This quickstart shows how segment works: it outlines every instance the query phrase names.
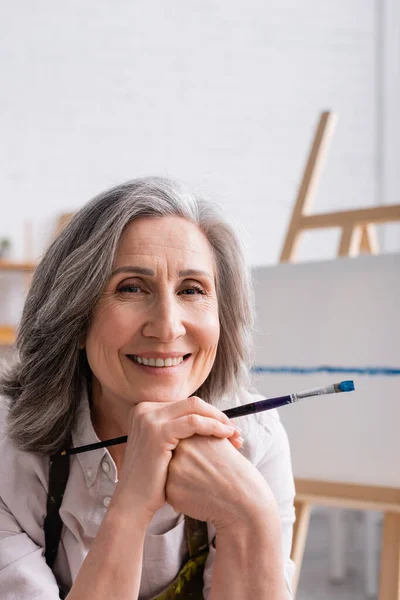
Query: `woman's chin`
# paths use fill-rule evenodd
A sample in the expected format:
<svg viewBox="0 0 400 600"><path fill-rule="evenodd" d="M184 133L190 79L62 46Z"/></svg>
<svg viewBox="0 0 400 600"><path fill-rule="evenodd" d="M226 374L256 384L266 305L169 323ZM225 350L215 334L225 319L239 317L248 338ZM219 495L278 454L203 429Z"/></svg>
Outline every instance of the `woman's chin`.
<svg viewBox="0 0 400 600"><path fill-rule="evenodd" d="M150 386L141 393L136 387L135 390L134 404L138 405L137 404L145 402L154 403L170 403L183 400L194 394L194 392L191 393L187 390L182 389L168 390L163 389L157 386L152 387Z"/></svg>

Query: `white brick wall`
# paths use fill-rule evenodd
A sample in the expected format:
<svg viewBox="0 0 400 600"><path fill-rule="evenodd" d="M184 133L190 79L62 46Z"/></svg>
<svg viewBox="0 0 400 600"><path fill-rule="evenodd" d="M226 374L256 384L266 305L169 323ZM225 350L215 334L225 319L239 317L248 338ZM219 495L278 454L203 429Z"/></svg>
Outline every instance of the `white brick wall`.
<svg viewBox="0 0 400 600"><path fill-rule="evenodd" d="M333 107L340 117L314 209L328 210L376 204L379 187L377 180L377 127L376 2L372 0L246 0L221 0L198 3L175 0L119 1L112 4L107 0L62 2L18 0L3 7L0 29L0 68L3 85L0 103L2 181L0 235L11 235L16 259L23 255L22 216L33 219L35 255L39 255L48 241L58 213L77 208L101 189L129 178L153 173L180 178L223 204L232 221L245 226L250 262L255 265L276 262L319 111ZM301 253L302 258L334 257L338 234L323 232L305 237Z"/></svg>
<svg viewBox="0 0 400 600"><path fill-rule="evenodd" d="M400 97L400 0L383 0L382 5L382 94L381 102L382 106L381 114L382 124L382 161L381 165L382 173L382 193L383 203L390 204L400 204L400 118L399 113ZM400 247L400 223L385 226L385 250L390 251L398 251Z"/></svg>

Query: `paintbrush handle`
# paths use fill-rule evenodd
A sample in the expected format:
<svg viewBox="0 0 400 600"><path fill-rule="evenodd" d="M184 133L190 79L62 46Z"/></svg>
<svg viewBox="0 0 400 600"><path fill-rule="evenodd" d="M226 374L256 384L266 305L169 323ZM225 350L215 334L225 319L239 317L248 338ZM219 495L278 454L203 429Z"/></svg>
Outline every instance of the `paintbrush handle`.
<svg viewBox="0 0 400 600"><path fill-rule="evenodd" d="M235 418L273 409L294 403L303 398L319 395L350 391L354 390L354 381L344 381L324 388L316 388L302 392L273 398L265 399L255 402L235 407L222 411L229 418ZM65 456L115 445L127 442L127 436L120 437L84 446L63 450L60 454Z"/></svg>
<svg viewBox="0 0 400 600"><path fill-rule="evenodd" d="M294 395L286 395L284 396L262 400L255 402L246 404L235 407L222 411L227 416L230 418L234 418L242 416L250 415L259 412L265 411L281 407L295 402Z"/></svg>
<svg viewBox="0 0 400 600"><path fill-rule="evenodd" d="M87 445L74 448L69 448L60 453L63 455L70 455L77 454L83 452L94 450L101 448L107 447L127 442L128 436L123 436L111 439Z"/></svg>
<svg viewBox="0 0 400 600"><path fill-rule="evenodd" d="M294 400L294 394L274 398L266 399L251 403L235 407L222 411L227 416L230 418L236 418L241 416L250 415L259 412L269 410L291 404ZM123 436L95 443L86 446L82 446L75 448L70 448L65 451L65 455L70 455L115 445L127 442L127 436Z"/></svg>

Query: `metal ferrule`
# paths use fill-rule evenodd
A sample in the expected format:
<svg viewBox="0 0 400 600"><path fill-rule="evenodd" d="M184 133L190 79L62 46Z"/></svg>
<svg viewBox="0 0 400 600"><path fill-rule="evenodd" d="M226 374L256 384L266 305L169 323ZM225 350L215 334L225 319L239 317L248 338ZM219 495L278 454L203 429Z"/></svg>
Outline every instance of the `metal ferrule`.
<svg viewBox="0 0 400 600"><path fill-rule="evenodd" d="M297 393L298 399L327 394L334 393L335 393L334 385L331 385L326 387L320 388L315 388L301 392Z"/></svg>

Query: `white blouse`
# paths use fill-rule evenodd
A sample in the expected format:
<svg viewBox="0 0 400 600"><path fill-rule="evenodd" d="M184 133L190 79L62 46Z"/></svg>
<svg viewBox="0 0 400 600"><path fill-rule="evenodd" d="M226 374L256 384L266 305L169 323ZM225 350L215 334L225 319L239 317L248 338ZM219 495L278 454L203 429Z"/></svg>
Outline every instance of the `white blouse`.
<svg viewBox="0 0 400 600"><path fill-rule="evenodd" d="M0 595L2 600L57 600L59 596L56 578L46 563L44 556L44 538L43 523L46 512L49 466L48 459L18 450L4 434L6 403L0 399L0 423L2 432L0 442ZM117 482L117 469L109 451L104 448L70 457L70 474L60 510L64 526L54 570L58 580L69 589L74 581L102 522ZM292 598L291 583L294 567L290 557L293 524L295 519L293 502L295 494L288 440L277 411L273 410L248 417L241 417L237 422L241 428L244 444L240 451L261 472L271 489L279 505L283 537L283 556L288 599ZM177 513L166 503L155 515L148 528L145 539L139 600L150 600L166 589L176 576L187 553L183 515ZM99 441L92 426L88 398L83 395L73 437L73 446L81 446ZM209 598L215 553L215 528L208 523L210 550L205 567L203 593L205 600ZM244 391L235 404L252 402L262 397Z"/></svg>

